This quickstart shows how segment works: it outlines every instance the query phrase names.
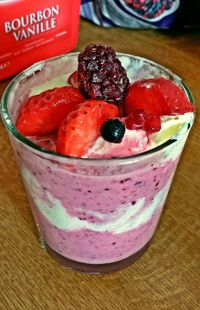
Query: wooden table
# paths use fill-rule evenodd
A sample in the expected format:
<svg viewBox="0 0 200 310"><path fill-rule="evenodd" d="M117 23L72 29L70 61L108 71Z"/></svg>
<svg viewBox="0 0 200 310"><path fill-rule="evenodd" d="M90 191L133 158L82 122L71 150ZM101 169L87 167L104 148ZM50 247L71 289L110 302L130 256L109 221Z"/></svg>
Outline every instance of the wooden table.
<svg viewBox="0 0 200 310"><path fill-rule="evenodd" d="M0 165L1 169L0 178L0 310L65 309L70 310L75 309L88 310L161 309L195 310L200 308L200 163L200 122L198 116L181 159L161 220L152 244L144 256L133 265L125 270L113 274L101 276L89 276L70 271L57 264L48 254L39 247L36 230L7 136L4 128L0 124L0 148L1 152ZM118 51L144 56L170 68L184 79L193 92L198 108L200 97L200 30L180 32L118 29L120 28L104 29L96 26L85 21L81 21L79 38L76 50L80 50L86 45L92 42L99 42L112 45ZM1 95L9 80L0 83L0 91Z"/></svg>

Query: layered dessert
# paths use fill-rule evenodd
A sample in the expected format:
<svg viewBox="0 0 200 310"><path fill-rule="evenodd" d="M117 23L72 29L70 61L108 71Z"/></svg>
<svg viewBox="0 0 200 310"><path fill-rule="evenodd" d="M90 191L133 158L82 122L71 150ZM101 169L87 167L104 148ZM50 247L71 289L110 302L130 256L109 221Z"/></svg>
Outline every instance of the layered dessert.
<svg viewBox="0 0 200 310"><path fill-rule="evenodd" d="M113 271L128 265L142 253L149 243L155 231L183 148L194 119L194 107L189 98L190 94L179 78L164 68L142 58L121 54L117 55L111 47L93 44L85 48L81 53L62 57L46 64L29 76L24 86L17 90L16 101L18 107L11 117L17 128L17 139L11 139L40 235L46 248L63 263L80 271L97 272ZM12 96L10 102L10 111L15 104Z"/></svg>
<svg viewBox="0 0 200 310"><path fill-rule="evenodd" d="M42 147L69 156L89 158L101 158L124 157L144 152L165 142L178 132L180 128L187 127L187 123L192 123L194 108L182 89L172 81L163 77L136 80L134 84L130 82L126 72L112 48L99 45L90 45L78 55L78 70L74 72L68 77L57 77L55 81L45 81L46 91L41 91L43 85L34 88L27 101L23 103L16 125L19 132ZM59 81L62 86L57 88Z"/></svg>

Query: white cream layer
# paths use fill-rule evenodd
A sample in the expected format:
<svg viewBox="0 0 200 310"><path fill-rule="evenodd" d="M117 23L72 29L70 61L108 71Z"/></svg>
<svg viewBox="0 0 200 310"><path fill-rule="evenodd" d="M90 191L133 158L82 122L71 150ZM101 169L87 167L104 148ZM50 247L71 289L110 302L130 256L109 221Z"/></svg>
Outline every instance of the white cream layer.
<svg viewBox="0 0 200 310"><path fill-rule="evenodd" d="M37 95L47 90L52 89L56 87L61 87L69 85L68 83L67 85L67 78L66 74L59 76L42 83L40 85L33 87L32 87L30 95L31 96Z"/></svg>
<svg viewBox="0 0 200 310"><path fill-rule="evenodd" d="M171 116L162 116L161 119L161 130L155 134L151 134L149 139L150 147L151 148L155 147L162 143L163 143L172 138L177 139L184 135L188 130L188 124L192 125L194 118L194 113L190 112L181 115Z"/></svg>
<svg viewBox="0 0 200 310"><path fill-rule="evenodd" d="M101 137L98 138L95 142L93 146L89 149L87 153L84 157L88 158L93 157L97 158L116 157L123 157L140 153L144 152L147 149L148 145L148 139L145 131L141 130L132 130L126 129L125 134L123 138L121 143L111 143L106 141Z"/></svg>
<svg viewBox="0 0 200 310"><path fill-rule="evenodd" d="M108 232L116 234L124 233L132 229L136 229L148 222L157 211L162 207L167 195L170 186L171 180L167 183L165 187L159 192L157 194L151 204L147 207L143 208L145 202L145 198L138 199L135 205L129 204L125 205L121 205L119 211L116 216L115 214L103 215L105 223L91 223L86 220L85 221L79 220L79 218L70 215L59 200L52 196L50 192L46 191L46 200L40 198L43 190L34 175L24 168L22 171L22 175L29 192L33 199L37 208L50 223L60 229L71 231L76 231L82 229L87 229L98 232ZM102 220L102 215L101 213L89 211L89 216L93 215L98 218Z"/></svg>

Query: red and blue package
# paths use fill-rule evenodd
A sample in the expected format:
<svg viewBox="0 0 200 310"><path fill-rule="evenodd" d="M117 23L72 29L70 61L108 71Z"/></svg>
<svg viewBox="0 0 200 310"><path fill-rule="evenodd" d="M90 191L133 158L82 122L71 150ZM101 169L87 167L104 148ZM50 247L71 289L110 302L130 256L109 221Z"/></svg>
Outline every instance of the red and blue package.
<svg viewBox="0 0 200 310"><path fill-rule="evenodd" d="M185 25L195 25L200 23L200 0L190 0L190 2L185 0L110 0L82 0L81 11L81 16L99 25L106 27L117 26L131 28L170 28L178 23Z"/></svg>

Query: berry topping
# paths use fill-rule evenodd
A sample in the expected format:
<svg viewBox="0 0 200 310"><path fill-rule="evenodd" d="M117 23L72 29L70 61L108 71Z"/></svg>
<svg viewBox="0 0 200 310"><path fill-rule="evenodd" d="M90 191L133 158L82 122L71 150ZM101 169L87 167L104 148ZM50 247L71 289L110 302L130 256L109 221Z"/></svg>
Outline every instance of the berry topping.
<svg viewBox="0 0 200 310"><path fill-rule="evenodd" d="M125 120L125 122L127 129L134 130L132 129L136 130L140 129L145 130L148 134L158 132L161 128L161 121L159 116L153 115L144 111L145 110L134 110L134 112L130 113Z"/></svg>
<svg viewBox="0 0 200 310"><path fill-rule="evenodd" d="M131 85L128 89L127 95L125 101L125 105L126 115L132 112L136 109L141 109L151 114L160 116L163 115L170 115L183 114L187 112L193 112L194 108L192 104L188 99L184 91L178 86L171 81L161 77L162 78L149 79L138 81Z"/></svg>
<svg viewBox="0 0 200 310"><path fill-rule="evenodd" d="M169 80L165 79L161 77L156 82L162 93L166 103L170 111L169 115L173 115L184 114L188 112L194 112L194 107L187 97L185 92L177 85L173 82Z"/></svg>
<svg viewBox="0 0 200 310"><path fill-rule="evenodd" d="M56 144L56 148L57 152L67 155L77 157L81 157L85 154L95 141L100 135L100 129L102 124L108 119L118 117L119 112L117 107L113 104L109 104L103 101L88 100L83 103L74 111L69 114L61 124L58 132Z"/></svg>
<svg viewBox="0 0 200 310"><path fill-rule="evenodd" d="M101 136L102 136L104 140L109 141L107 142L119 143L121 142L123 137L124 137L125 131L125 126L123 122L116 118L112 119L110 119L104 122L101 127Z"/></svg>
<svg viewBox="0 0 200 310"><path fill-rule="evenodd" d="M68 81L68 83L72 86L76 88L78 88L79 87L78 82L78 73L79 72L75 71L69 76Z"/></svg>
<svg viewBox="0 0 200 310"><path fill-rule="evenodd" d="M146 132L152 134L150 133L154 133L157 132L161 130L161 121L159 117L155 115L153 115L146 113L145 116L146 123L145 124L145 130Z"/></svg>
<svg viewBox="0 0 200 310"><path fill-rule="evenodd" d="M101 100L118 105L124 100L128 85L129 81L125 70L122 66L121 63L117 57L115 51L111 47L95 44L91 44L84 49L78 56L78 77L79 87L85 97L93 99Z"/></svg>
<svg viewBox="0 0 200 310"><path fill-rule="evenodd" d="M126 114L128 114L132 112L136 109L143 110L146 112L156 115L165 115L169 114L170 111L168 107L165 102L165 100L162 94L156 84L156 81L153 79L147 79L149 80L144 80L138 81L131 85L128 89L127 95L125 101L125 106Z"/></svg>
<svg viewBox="0 0 200 310"><path fill-rule="evenodd" d="M30 97L23 105L18 118L17 122L16 127L20 133L26 136L43 135L51 133L57 129L64 118L79 104L85 100L79 90L71 86L67 87L56 88L49 90L43 92L37 95Z"/></svg>

